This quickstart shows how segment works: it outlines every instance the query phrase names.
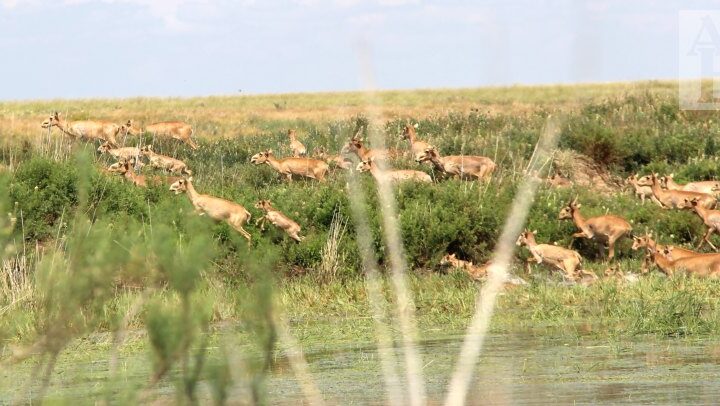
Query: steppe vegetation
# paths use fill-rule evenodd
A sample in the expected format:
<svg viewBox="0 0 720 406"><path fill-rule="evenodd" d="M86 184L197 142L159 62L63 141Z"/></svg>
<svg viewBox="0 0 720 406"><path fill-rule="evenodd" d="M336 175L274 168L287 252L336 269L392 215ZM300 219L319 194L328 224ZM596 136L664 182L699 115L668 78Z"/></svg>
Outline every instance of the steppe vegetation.
<svg viewBox="0 0 720 406"><path fill-rule="evenodd" d="M107 369L89 396L127 401L155 399L158 382L173 382L178 399L197 402L199 387L221 404L235 384L247 389L247 400L264 401L264 378L286 348L280 338L284 323L307 349L343 342L372 342L372 333L363 268L348 197L346 170L331 166L324 182L308 179L288 181L267 165L252 165L251 156L270 149L279 157L292 156L287 129L296 129L296 136L309 153L319 148L336 155L353 136L378 130L391 150L409 152L390 161L393 167L427 172L435 182L402 183L394 186L399 222L422 337L464 328L471 316L478 283L469 276L438 265L448 252L479 265L488 262L519 184L528 176L574 178L577 153L590 158L612 179L672 173L677 184L716 179L720 168L720 116L715 112L680 111L674 82L644 82L623 84L381 92L372 99L361 93L271 95L174 99L68 100L0 103L0 367L26 377L26 381L0 384L11 397L63 397L53 391L54 370L89 354L107 361ZM574 247L584 258L583 266L602 278L588 286L567 283L557 271L535 267L530 275L523 264L531 253L520 248L512 272L530 282L501 295L493 329L547 327L571 334L581 330L613 338L647 334L677 337L713 335L720 329L720 281L677 275L668 278L656 270L640 275L636 284L614 274L641 274L645 253L631 250L632 239L618 239L612 263L599 254L596 242L571 237L577 230L572 221L559 221L558 212L576 197L586 218L614 213L629 221L636 236L651 230L658 242L691 248L700 244L708 228L693 210L665 210L635 197L631 185L603 190L571 184L560 188L546 181L535 196L527 226L540 242ZM189 198L171 193L167 183L151 181L143 188L106 169L115 159L97 152L100 143L74 141L39 126L55 110L73 120L97 118L124 124L128 119L143 126L160 120L181 120L192 124L198 149L170 140L154 141L152 150L179 159L192 169L192 185L201 193L237 202L250 212L250 244L227 223L196 216ZM488 181L452 179L413 158L402 132L408 123L417 124L417 135L446 155L483 155L498 165ZM388 264L375 180L369 175L360 177L376 258L382 268ZM558 148L539 174L524 172L550 115L561 122ZM302 242L297 242L276 226L262 231L252 224L265 213L253 205L263 199L302 227ZM117 358L142 348L150 354L145 374L119 387L113 378L125 376ZM119 145L142 147L149 142L141 134L117 138ZM165 175L146 167L142 172Z"/></svg>

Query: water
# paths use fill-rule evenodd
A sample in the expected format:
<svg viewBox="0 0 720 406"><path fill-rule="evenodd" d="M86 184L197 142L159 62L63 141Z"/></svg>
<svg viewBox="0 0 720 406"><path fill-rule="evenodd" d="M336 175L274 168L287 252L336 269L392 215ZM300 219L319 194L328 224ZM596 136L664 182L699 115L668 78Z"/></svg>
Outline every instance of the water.
<svg viewBox="0 0 720 406"><path fill-rule="evenodd" d="M641 342L611 342L585 337L570 339L566 337L539 336L527 333L490 335L487 339L468 399L469 404L716 404L720 398L720 345L715 342L643 338ZM352 349L308 355L308 362L322 392L332 404L384 404L384 388L376 354L372 349ZM461 342L461 336L425 341L420 345L430 403L441 403ZM268 385L273 403L295 404L301 399L291 372L283 367L275 371Z"/></svg>
<svg viewBox="0 0 720 406"><path fill-rule="evenodd" d="M592 335L578 336L543 331L490 334L487 338L468 398L470 404L714 404L720 399L720 341L707 339L674 339L643 336L619 341L598 338ZM327 348L317 342L305 355L313 375L325 398L332 404L385 404L385 389L377 355L373 346L354 343ZM96 350L95 354L89 353L86 359L58 363L47 396L52 400L96 399L102 395L107 379L107 351ZM419 345L430 404L442 403L450 376L463 338L459 333L442 338L422 341ZM265 387L269 392L269 399L271 404L299 404L302 396L291 370L282 358L278 358ZM139 348L121 357L119 387L142 387L151 372L147 350ZM26 384L30 365L0 371L0 404L30 399L17 392ZM173 401L173 381L165 380L152 392L157 396ZM208 386L204 383L200 388L200 397L209 400ZM235 389L231 394L244 399L248 393L242 389Z"/></svg>

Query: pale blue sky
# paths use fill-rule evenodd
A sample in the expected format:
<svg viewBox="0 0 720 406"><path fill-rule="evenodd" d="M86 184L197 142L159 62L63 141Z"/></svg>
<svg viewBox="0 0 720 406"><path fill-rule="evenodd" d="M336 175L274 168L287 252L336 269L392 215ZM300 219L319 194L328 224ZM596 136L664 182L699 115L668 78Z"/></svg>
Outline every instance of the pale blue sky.
<svg viewBox="0 0 720 406"><path fill-rule="evenodd" d="M488 85L619 81L677 77L678 11L682 9L719 9L719 1L699 0L482 0L236 0L0 0L0 100L51 98L212 95L246 93L351 90L363 88L359 58L362 43L370 50L370 60L378 88L474 87Z"/></svg>

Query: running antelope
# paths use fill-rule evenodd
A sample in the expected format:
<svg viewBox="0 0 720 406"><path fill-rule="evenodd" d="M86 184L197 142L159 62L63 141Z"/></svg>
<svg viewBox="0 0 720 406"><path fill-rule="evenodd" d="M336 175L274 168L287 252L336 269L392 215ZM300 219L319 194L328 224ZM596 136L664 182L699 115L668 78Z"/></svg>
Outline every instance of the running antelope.
<svg viewBox="0 0 720 406"><path fill-rule="evenodd" d="M706 242L711 246L713 250L718 250L712 243L709 238L713 232L720 232L720 210L707 209L701 206L697 198L694 198L690 200L686 200L686 204L689 204L702 220L707 227L707 231L697 248L701 248Z"/></svg>
<svg viewBox="0 0 720 406"><path fill-rule="evenodd" d="M662 207L666 209L670 208L685 209L689 209L692 207L686 203L686 200L690 200L697 197L700 205L705 208L712 209L716 207L717 200L712 196L704 193L684 191L669 190L665 190L661 188L657 174L653 173L651 176L651 186L654 196L662 203Z"/></svg>
<svg viewBox="0 0 720 406"><path fill-rule="evenodd" d="M657 199L653 193L652 188L652 181L650 176L645 176L638 178L638 174L633 174L626 179L626 184L627 184L633 187L635 196L641 199L642 204L645 204L646 197L650 199L659 206L662 207L662 203Z"/></svg>
<svg viewBox="0 0 720 406"><path fill-rule="evenodd" d="M673 179L674 173L660 178L661 186L662 186L669 190L686 191L704 193L710 195L717 195L720 191L720 182L716 181L706 181L690 182L683 185L677 184Z"/></svg>
<svg viewBox="0 0 720 406"><path fill-rule="evenodd" d="M492 261L491 261L479 266L475 265L471 262L458 259L455 254L446 254L440 261L440 266L450 266L455 270L459 270L464 272L470 276L473 280L480 281L484 280L488 275L491 269ZM508 274L504 282L504 286L507 287L522 286L527 285L527 282L521 278Z"/></svg>
<svg viewBox="0 0 720 406"><path fill-rule="evenodd" d="M298 157L305 156L307 152L306 148L301 142L297 140L296 132L293 128L288 131L288 136L290 140L290 146L292 153L293 157Z"/></svg>
<svg viewBox="0 0 720 406"><path fill-rule="evenodd" d="M170 190L178 194L185 192L198 214L202 216L206 214L215 221L225 221L250 242L252 236L242 226L250 222L251 213L242 206L236 203L220 198L198 193L195 189L192 183L192 177L185 179L181 179L177 181L170 186Z"/></svg>
<svg viewBox="0 0 720 406"><path fill-rule="evenodd" d="M345 154L350 153L355 153L359 157L361 161L365 161L371 159L382 160L386 160L390 158L390 154L388 150L382 149L369 149L363 146L363 141L356 135L342 148L341 153Z"/></svg>
<svg viewBox="0 0 720 406"><path fill-rule="evenodd" d="M298 242L302 242L305 237L300 236L301 227L294 221L278 210L273 207L271 200L260 200L255 205L256 208L260 209L265 213L263 216L256 220L255 224L261 223L261 230L264 231L264 226L266 221L270 221L274 225L282 229L293 239Z"/></svg>
<svg viewBox="0 0 720 406"><path fill-rule="evenodd" d="M476 280L480 280L484 278L487 274L488 268L490 263L480 266L475 266L472 262L459 259L456 256L456 254L447 254L441 259L440 264L442 266L450 266L456 270L460 270L468 274L472 279Z"/></svg>
<svg viewBox="0 0 720 406"><path fill-rule="evenodd" d="M424 141L417 140L416 127L410 124L406 124L402 134L402 138L409 140L413 157L416 161L420 159L419 158L428 148L432 148L432 145Z"/></svg>
<svg viewBox="0 0 720 406"><path fill-rule="evenodd" d="M153 150L152 145L146 145L141 150L142 155L148 158L150 166L158 169L162 169L171 173L178 173L192 175L192 171L188 169L186 164L182 161L171 157L155 153Z"/></svg>
<svg viewBox="0 0 720 406"><path fill-rule="evenodd" d="M128 122L123 125L123 130L130 135L140 135L144 133L148 133L158 138L170 138L180 141L189 145L191 149L195 150L199 147L192 138L194 131L191 125L180 121L162 122L151 124L147 126L143 129L138 126L136 126L132 120L128 120Z"/></svg>
<svg viewBox="0 0 720 406"><path fill-rule="evenodd" d="M645 232L647 233L643 236L633 236L633 241L632 250L637 250L642 248L646 248L646 254L643 259L643 262L641 266L641 273L645 274L649 271L649 267L653 262L653 257L652 253L658 250L662 250L666 247L672 247L674 251L674 255L675 259L682 258L701 254L698 252L683 248L679 246L663 245L656 243L652 237L652 233Z"/></svg>
<svg viewBox="0 0 720 406"><path fill-rule="evenodd" d="M165 178L157 176L149 176L136 174L133 167L134 166L133 161L128 159L129 160L122 160L113 165L118 165L118 169L114 171L121 175L132 184L141 187L146 187L150 184L159 184L163 183L170 185L183 178L175 177L167 177Z"/></svg>
<svg viewBox="0 0 720 406"><path fill-rule="evenodd" d="M314 150L313 155L318 159L326 162L329 166L343 169L348 170L352 168L352 162L347 159L341 155L331 155L327 153L323 147L319 147Z"/></svg>
<svg viewBox="0 0 720 406"><path fill-rule="evenodd" d="M136 186L143 187L147 187L147 179L145 175L139 175L135 173L133 168L129 160L123 160L119 162L120 166L117 172L122 175L125 179Z"/></svg>
<svg viewBox="0 0 720 406"><path fill-rule="evenodd" d="M665 247L663 251L657 250L653 253L653 259L660 270L667 275L670 276L677 272L683 272L687 274L702 277L720 277L720 254L702 254L678 259L674 258L674 249L671 247Z"/></svg>
<svg viewBox="0 0 720 406"><path fill-rule="evenodd" d="M267 150L256 154L251 157L251 162L257 165L266 164L270 166L290 181L292 180L292 175L302 176L317 180L321 182L325 180L325 176L329 168L328 164L319 160L308 158L302 158L290 157L279 159L274 157L272 150Z"/></svg>
<svg viewBox="0 0 720 406"><path fill-rule="evenodd" d="M565 278L569 280L575 281L577 276L576 271L581 268L582 258L578 252L557 246L548 244L537 244L535 237L536 231L530 231L526 230L520 234L515 245L522 246L526 246L532 255L527 261L527 268L529 273L531 273L530 263L535 262L538 264L546 263L562 271Z"/></svg>
<svg viewBox="0 0 720 406"><path fill-rule="evenodd" d="M474 177L478 180L482 180L492 175L497 165L489 158L481 156L450 156L440 157L435 147L431 147L426 149L416 160L419 162L431 161L435 168L447 174L457 178Z"/></svg>
<svg viewBox="0 0 720 406"><path fill-rule="evenodd" d="M79 138L91 140L100 140L109 143L110 146L117 147L116 137L122 127L112 122L96 120L71 121L69 122L60 117L59 113L55 112L41 124L42 128L48 128L56 127L73 139Z"/></svg>
<svg viewBox="0 0 720 406"><path fill-rule="evenodd" d="M414 181L432 183L432 179L428 173L416 170L384 170L379 168L372 158L359 163L356 170L360 172L370 172L377 181L383 180L391 182Z"/></svg>
<svg viewBox="0 0 720 406"><path fill-rule="evenodd" d="M109 154L118 160L136 158L140 156L140 148L134 147L129 147L113 148L107 141L98 147L97 151L102 154L107 153Z"/></svg>
<svg viewBox="0 0 720 406"><path fill-rule="evenodd" d="M129 162L133 167L133 168L140 169L146 165L140 160L133 156L133 157L122 159L108 166L107 171L112 173L121 172L124 165L125 161Z"/></svg>
<svg viewBox="0 0 720 406"><path fill-rule="evenodd" d="M625 220L617 216L611 215L606 215L585 219L579 211L581 204L577 203L577 197L561 210L559 216L559 220L571 219L580 231L572 235L573 238L581 238L594 239L607 242L609 247L608 260L614 259L614 249L616 241L624 236L629 236L632 230L631 225ZM603 254L603 247L599 246L600 253Z"/></svg>

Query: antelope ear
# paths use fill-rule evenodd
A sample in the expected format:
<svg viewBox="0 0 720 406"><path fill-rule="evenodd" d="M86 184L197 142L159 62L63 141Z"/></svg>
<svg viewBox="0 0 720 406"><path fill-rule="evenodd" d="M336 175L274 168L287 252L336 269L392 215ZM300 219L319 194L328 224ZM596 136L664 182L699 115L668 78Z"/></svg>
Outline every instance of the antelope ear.
<svg viewBox="0 0 720 406"><path fill-rule="evenodd" d="M537 230L533 230L532 233L533 234L535 235L539 232Z"/></svg>
<svg viewBox="0 0 720 406"><path fill-rule="evenodd" d="M419 128L419 123L416 123L412 126L416 129Z"/></svg>
<svg viewBox="0 0 720 406"><path fill-rule="evenodd" d="M187 177L187 181L193 182L191 181L193 181L193 177L192 176L188 178Z"/></svg>
<svg viewBox="0 0 720 406"><path fill-rule="evenodd" d="M674 173L670 173L672 174L669 175L667 176L671 178L674 177Z"/></svg>
<svg viewBox="0 0 720 406"><path fill-rule="evenodd" d="M271 149L269 149L265 152L268 154L273 154L273 150Z"/></svg>
<svg viewBox="0 0 720 406"><path fill-rule="evenodd" d="M582 204L576 204L576 208L578 208L578 209L582 207Z"/></svg>

